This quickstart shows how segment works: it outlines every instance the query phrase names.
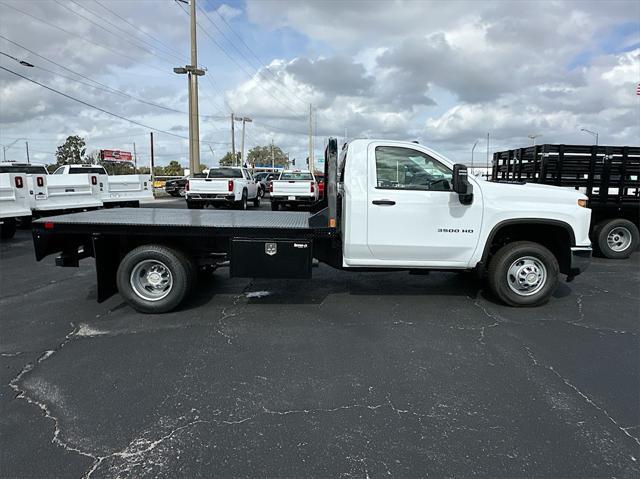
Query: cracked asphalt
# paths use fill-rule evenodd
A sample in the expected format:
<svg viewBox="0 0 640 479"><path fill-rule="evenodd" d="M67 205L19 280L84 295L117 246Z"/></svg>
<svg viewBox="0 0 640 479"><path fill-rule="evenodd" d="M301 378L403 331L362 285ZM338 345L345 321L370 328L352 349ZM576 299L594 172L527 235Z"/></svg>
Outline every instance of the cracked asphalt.
<svg viewBox="0 0 640 479"><path fill-rule="evenodd" d="M158 316L136 314L117 296L97 305L93 262L86 259L79 268L55 268L52 257L36 264L28 231L19 231L14 240L0 244L0 476L8 478L199 477L445 477L640 478L640 253L625 261L594 259L590 269L572 283L561 285L549 305L534 309L512 309L491 302L474 276L443 273L421 276L398 273L344 273L320 265L310 281L229 279L226 268L203 280L182 310ZM177 206L180 200L165 200L162 205Z"/></svg>

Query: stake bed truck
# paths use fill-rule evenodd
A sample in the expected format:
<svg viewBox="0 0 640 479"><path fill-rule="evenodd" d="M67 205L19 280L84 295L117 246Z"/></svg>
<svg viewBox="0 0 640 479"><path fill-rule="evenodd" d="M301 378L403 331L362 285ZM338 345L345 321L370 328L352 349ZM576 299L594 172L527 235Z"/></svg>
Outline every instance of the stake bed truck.
<svg viewBox="0 0 640 479"><path fill-rule="evenodd" d="M331 138L325 152L325 176L328 185L322 209L313 215L302 212L241 211L208 211L149 209L104 210L40 219L33 224L33 236L37 260L59 252L55 262L61 266L78 266L80 259L95 257L99 302L119 291L127 303L142 313L159 313L173 310L183 301L196 281L198 267L229 264L231 277L310 278L313 258L336 268L360 271L486 270L489 287L497 298L512 306L536 306L549 300L562 273L571 279L587 267L591 254L589 231L590 212L584 194L551 186L493 183L467 176L466 168L425 147L410 142L353 140L338 154L337 141Z"/></svg>
<svg viewBox="0 0 640 479"><path fill-rule="evenodd" d="M579 190L589 197L588 207L592 210L591 238L600 253L607 258L627 258L635 251L640 243L640 147L565 145L546 144L494 153L493 178L498 181L522 181L552 185Z"/></svg>

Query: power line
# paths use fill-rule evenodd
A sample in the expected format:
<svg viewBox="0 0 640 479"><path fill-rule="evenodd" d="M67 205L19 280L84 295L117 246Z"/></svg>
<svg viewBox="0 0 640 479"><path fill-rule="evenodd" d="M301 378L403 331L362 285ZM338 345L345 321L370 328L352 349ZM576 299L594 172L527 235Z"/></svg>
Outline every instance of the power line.
<svg viewBox="0 0 640 479"><path fill-rule="evenodd" d="M62 92L39 82L21 74L0 65L0 69L1 69L13 74L26 80L74 101L109 115L142 127L156 132L183 139L190 139L187 137L176 134L169 131L156 128L128 118L118 114L109 111ZM203 141L204 143L219 144L226 144L223 142Z"/></svg>
<svg viewBox="0 0 640 479"><path fill-rule="evenodd" d="M37 65L32 65L34 67L65 78L84 84L93 88L99 89L124 96L142 103L172 112L183 114L189 114L187 112L137 97L126 92L112 87L73 70L44 56L39 54L16 42L11 40L0 34L0 37L6 41L21 48L30 53L71 73L94 83L100 86L95 86L64 75ZM226 120L226 116L201 114L200 117L219 120ZM0 52L4 55L9 57L19 62L20 60L10 55Z"/></svg>
<svg viewBox="0 0 640 479"><path fill-rule="evenodd" d="M117 50L89 39L83 36L70 31L51 23L16 7L3 2L0 2L3 5L51 27L61 31L69 35L82 39L82 40L92 44L128 59L136 64L140 63L138 59L127 55ZM168 72L154 65L148 64L147 66L163 73L167 74Z"/></svg>
<svg viewBox="0 0 640 479"><path fill-rule="evenodd" d="M267 66L266 62L262 61L259 57L254 51L244 40L240 34L235 31L235 30L218 10L217 8L213 8L218 17L225 23L228 28L240 41L251 54L257 60L258 64L271 74L276 81L280 81L279 80L278 76ZM306 109L308 102L299 97L294 91L283 84L278 83L278 85L285 89L299 100L304 104ZM208 3L207 0L204 1ZM233 45L231 41L229 42Z"/></svg>
<svg viewBox="0 0 640 479"><path fill-rule="evenodd" d="M254 75L249 72L228 53L209 33L199 22L197 25L200 29L211 41L215 46L219 49L237 66L246 74L252 79ZM274 97L273 93L258 82L255 83L268 94L275 100L297 116L301 116L301 115L288 106L275 96ZM185 14L189 15L189 14L180 3L177 3Z"/></svg>
<svg viewBox="0 0 640 479"><path fill-rule="evenodd" d="M130 33L121 28L107 19L100 16L90 9L74 0L67 0L88 12L94 16L99 18L102 22L105 22L118 30L137 42L143 42L142 46L138 43L133 45L155 56L159 53L174 58L171 60L161 59L168 63L173 64L176 58L180 61L184 61L181 57L163 52L157 52L146 47L150 46L155 49L156 47L145 41L132 37ZM117 38L122 39L122 36L87 17L67 6L63 4L58 0L54 0L57 4L70 11L75 15L95 25L108 33L116 36Z"/></svg>
<svg viewBox="0 0 640 479"><path fill-rule="evenodd" d="M109 12L116 17L137 31L145 35L161 45L167 50L175 53L185 60L182 53L174 49L161 40L152 35L141 28L131 23L127 19L105 5L98 0L93 1L105 10Z"/></svg>
<svg viewBox="0 0 640 479"><path fill-rule="evenodd" d="M279 90L279 93L288 96L294 95L293 96L306 106L308 103L299 98L293 91L278 82L279 80L275 74L271 73L276 81L270 80L263 75L262 70L265 66L260 61L257 67L235 44L218 26L211 18L204 9L198 6L200 10L207 19L226 40L231 46L246 62L250 67L256 69L256 74L260 76L265 81L270 83L274 88Z"/></svg>

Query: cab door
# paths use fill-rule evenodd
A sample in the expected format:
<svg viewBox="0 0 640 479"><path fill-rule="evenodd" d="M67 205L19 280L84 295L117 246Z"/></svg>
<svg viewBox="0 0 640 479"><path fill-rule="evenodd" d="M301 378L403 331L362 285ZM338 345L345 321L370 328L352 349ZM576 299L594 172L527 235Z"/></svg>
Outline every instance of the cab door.
<svg viewBox="0 0 640 479"><path fill-rule="evenodd" d="M460 202L458 194L452 191L452 168L427 150L377 142L369 144L367 153L368 167L367 244L376 264L391 266L443 266L466 267L477 245L482 221L482 200L478 187L472 204L464 205Z"/></svg>
<svg viewBox="0 0 640 479"><path fill-rule="evenodd" d="M255 198L257 195L257 184L248 170L243 168L243 173L245 178L247 182L247 188L248 198Z"/></svg>

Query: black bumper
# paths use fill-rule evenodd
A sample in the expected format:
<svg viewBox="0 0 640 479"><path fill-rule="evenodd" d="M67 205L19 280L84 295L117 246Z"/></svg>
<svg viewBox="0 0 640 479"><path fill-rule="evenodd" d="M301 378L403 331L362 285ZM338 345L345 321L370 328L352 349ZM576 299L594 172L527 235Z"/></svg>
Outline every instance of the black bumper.
<svg viewBox="0 0 640 479"><path fill-rule="evenodd" d="M592 247L571 247L571 260L569 277L571 278L580 274L586 270L590 264L592 255Z"/></svg>

